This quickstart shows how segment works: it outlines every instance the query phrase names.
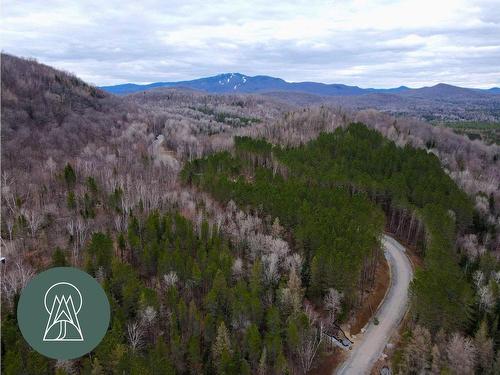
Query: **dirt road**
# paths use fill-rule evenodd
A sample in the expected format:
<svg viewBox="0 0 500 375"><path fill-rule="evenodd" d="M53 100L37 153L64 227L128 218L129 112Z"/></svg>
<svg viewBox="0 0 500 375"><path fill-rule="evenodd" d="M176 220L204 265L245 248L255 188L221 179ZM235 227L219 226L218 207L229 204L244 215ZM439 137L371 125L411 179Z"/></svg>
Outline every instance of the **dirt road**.
<svg viewBox="0 0 500 375"><path fill-rule="evenodd" d="M338 369L335 373L348 375L369 374L373 366L382 353L390 338L397 329L408 307L408 288L413 275L411 264L405 253L405 248L390 236L384 235L382 242L384 250L384 254L389 264L391 272L391 283L386 296L378 311L375 315L379 320L379 324L375 325L372 320L368 325L365 333L357 336L352 351L350 351L346 360Z"/></svg>

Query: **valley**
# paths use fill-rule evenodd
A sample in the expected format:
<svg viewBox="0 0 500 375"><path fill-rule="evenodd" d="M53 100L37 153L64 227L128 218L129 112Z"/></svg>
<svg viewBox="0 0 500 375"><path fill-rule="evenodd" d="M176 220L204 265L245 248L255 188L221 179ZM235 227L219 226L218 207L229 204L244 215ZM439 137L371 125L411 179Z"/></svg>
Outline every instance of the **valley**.
<svg viewBox="0 0 500 375"><path fill-rule="evenodd" d="M500 148L496 143L473 140L446 127L427 122L455 120L482 133L493 130L498 118L498 94L438 85L427 89L398 88L390 92L359 92L359 88L325 85L328 95L299 91L267 91L266 80L252 83L251 76L224 76L173 87L122 87L116 96L67 73L31 60L2 53L2 258L2 374L308 374L336 363L338 373L369 373L390 341L392 346L384 363L395 373L494 373L498 368L499 315L500 187ZM25 284L44 269L69 265L86 271L102 285L111 305L111 322L103 341L87 355L73 360L53 360L42 356L27 344L17 326L16 307ZM390 266L391 284L380 308L370 316L364 333L352 332L377 284L379 262L385 256ZM352 351L333 350L323 341L322 330L339 327L356 336ZM224 80L233 89L214 92L206 87ZM235 89L232 80L237 78L252 89ZM288 84L273 79L271 90ZM332 95L339 90L353 90L349 95ZM465 121L485 121L485 125L471 125Z"/></svg>
<svg viewBox="0 0 500 375"><path fill-rule="evenodd" d="M102 87L102 89L114 94L123 95L139 92L145 93L151 89L158 90L162 88L175 88L201 91L214 94L257 94L271 97L286 103L291 103L301 105L309 104L339 106L356 110L375 109L395 115L410 116L422 120L433 122L445 121L450 122L467 122L476 121L489 122L497 129L500 125L500 97L498 88L484 89L471 89L440 83L430 87L412 88L404 86L393 88L383 89L363 88L341 84L328 84L312 82L287 82L282 79L268 76L258 76L252 77L237 73L227 73L219 75L190 81L172 82L159 82L147 85L138 85L128 84Z"/></svg>

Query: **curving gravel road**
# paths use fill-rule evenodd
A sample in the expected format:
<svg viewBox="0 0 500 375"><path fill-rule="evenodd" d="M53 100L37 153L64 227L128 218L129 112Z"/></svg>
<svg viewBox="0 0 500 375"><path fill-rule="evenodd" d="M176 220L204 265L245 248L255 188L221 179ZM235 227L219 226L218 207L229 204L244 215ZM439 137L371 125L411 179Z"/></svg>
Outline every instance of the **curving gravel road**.
<svg viewBox="0 0 500 375"><path fill-rule="evenodd" d="M375 315L379 320L379 324L375 326L371 320L364 334L357 335L352 351L348 353L349 357L345 361L338 369L335 373L352 375L356 374L369 374L375 363L381 355L386 345L393 334L397 329L408 308L408 288L413 275L412 267L408 257L406 256L404 247L390 236L384 235L382 242L384 253L389 265L391 273L391 284L383 302L379 309Z"/></svg>

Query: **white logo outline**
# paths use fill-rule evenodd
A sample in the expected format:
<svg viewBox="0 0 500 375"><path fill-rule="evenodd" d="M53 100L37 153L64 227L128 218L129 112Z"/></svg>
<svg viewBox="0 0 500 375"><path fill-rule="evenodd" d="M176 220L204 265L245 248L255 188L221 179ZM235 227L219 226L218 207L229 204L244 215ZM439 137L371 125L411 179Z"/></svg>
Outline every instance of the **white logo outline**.
<svg viewBox="0 0 500 375"><path fill-rule="evenodd" d="M78 314L80 311L83 304L83 298L78 288L74 285L68 282L59 282L54 284L49 288L47 290L44 297L44 305L46 310L49 315L43 338L43 342L73 342L77 341L82 342L84 339L78 318ZM79 301L78 308L76 308L71 294L67 297L63 293L61 297L56 293L50 311L47 304L47 297L51 289L59 285L67 285L75 289L78 294ZM67 322L76 330L77 336L76 338L67 338ZM56 324L59 324L59 333L57 337L53 338L46 337Z"/></svg>

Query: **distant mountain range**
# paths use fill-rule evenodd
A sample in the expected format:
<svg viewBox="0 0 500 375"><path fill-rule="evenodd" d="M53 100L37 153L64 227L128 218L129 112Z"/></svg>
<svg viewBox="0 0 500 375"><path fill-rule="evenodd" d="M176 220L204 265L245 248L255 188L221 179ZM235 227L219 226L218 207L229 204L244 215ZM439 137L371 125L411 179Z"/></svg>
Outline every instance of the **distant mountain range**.
<svg viewBox="0 0 500 375"><path fill-rule="evenodd" d="M415 89L404 86L386 89L363 88L341 84L328 84L313 82L288 82L282 79L268 76L249 76L239 73L226 73L219 75L187 81L171 82L159 82L143 85L129 83L118 85L100 87L104 90L117 95L124 95L161 87L172 88L186 88L213 93L258 93L281 92L296 92L324 96L353 96L378 93L393 94L401 94L418 97L422 95L426 97L438 95L468 96L475 93L482 94L500 94L500 88L496 87L484 90L463 88L455 86L443 84Z"/></svg>

